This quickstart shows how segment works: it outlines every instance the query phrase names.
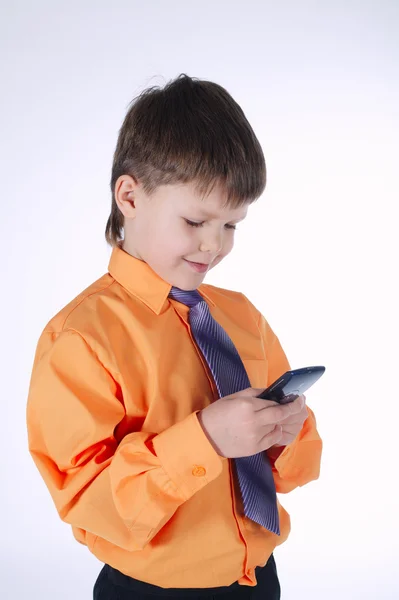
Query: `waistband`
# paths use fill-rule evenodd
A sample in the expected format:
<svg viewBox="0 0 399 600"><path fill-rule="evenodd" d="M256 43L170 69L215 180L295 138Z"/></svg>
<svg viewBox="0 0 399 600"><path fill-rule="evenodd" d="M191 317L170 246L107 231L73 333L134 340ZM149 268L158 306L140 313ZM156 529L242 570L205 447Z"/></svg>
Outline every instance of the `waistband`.
<svg viewBox="0 0 399 600"><path fill-rule="evenodd" d="M247 588L247 586L241 586L238 581L234 582L229 586L223 586L211 588L165 588L135 579L126 575L106 563L104 568L108 577L112 583L125 589L149 595L171 597L210 596L225 593L232 593L240 589ZM273 553L264 567L256 567L255 572L258 582L260 573L270 567L272 562L274 564Z"/></svg>

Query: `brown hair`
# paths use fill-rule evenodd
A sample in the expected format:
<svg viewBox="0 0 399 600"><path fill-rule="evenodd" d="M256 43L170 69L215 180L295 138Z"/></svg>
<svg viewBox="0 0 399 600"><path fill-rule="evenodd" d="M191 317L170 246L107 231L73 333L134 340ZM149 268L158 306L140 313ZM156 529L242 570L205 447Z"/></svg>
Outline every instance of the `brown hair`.
<svg viewBox="0 0 399 600"><path fill-rule="evenodd" d="M114 192L116 180L126 173L142 183L144 191L149 195L159 186L166 184L195 182L198 192L208 194L216 182L222 183L227 194L227 204L233 208L252 202L263 193L266 183L266 167L263 152L253 130L239 105L223 87L215 83L182 74L163 88L156 86L147 89L132 101L120 130L114 155L111 179L112 205L105 232L107 242L113 246L122 240L124 218L116 203Z"/></svg>

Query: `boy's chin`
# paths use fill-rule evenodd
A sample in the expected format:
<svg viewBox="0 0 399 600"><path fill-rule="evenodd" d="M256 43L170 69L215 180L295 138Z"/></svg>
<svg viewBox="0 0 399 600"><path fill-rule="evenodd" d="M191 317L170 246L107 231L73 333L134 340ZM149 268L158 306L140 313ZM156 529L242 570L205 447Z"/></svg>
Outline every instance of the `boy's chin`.
<svg viewBox="0 0 399 600"><path fill-rule="evenodd" d="M172 283L172 285L184 291L191 291L197 289L202 283L204 279L204 276L200 277L196 276L198 277L195 277L191 278L191 282L187 277L183 280L181 280L177 283Z"/></svg>
<svg viewBox="0 0 399 600"><path fill-rule="evenodd" d="M170 277L169 282L171 285L185 291L190 291L196 289L203 281L205 279L206 273L187 272L183 274L179 273L176 277Z"/></svg>

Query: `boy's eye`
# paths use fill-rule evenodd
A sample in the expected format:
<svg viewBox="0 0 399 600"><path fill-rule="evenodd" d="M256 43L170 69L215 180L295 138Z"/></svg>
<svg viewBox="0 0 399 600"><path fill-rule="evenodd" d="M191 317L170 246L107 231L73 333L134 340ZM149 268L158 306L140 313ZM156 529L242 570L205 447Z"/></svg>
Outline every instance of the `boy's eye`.
<svg viewBox="0 0 399 600"><path fill-rule="evenodd" d="M194 227L199 227L203 226L203 222L194 222L187 219L185 219L186 222L189 226Z"/></svg>
<svg viewBox="0 0 399 600"><path fill-rule="evenodd" d="M194 227L202 227L204 223L205 222L194 222L187 219L185 219L186 222L189 226ZM237 226L233 225L227 224L224 226L228 229L232 229L235 230Z"/></svg>

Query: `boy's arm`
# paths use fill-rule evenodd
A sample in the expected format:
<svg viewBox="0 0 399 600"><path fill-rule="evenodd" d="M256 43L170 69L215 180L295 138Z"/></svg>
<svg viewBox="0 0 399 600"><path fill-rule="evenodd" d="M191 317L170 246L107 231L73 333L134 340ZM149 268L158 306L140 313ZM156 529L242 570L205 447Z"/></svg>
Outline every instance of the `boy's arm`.
<svg viewBox="0 0 399 600"><path fill-rule="evenodd" d="M311 409L307 407L308 415L299 434L292 443L284 447L273 446L267 452L272 465L277 492L286 493L319 477L322 447L322 442L316 428L316 422L314 414ZM258 326L261 333L265 353L268 363L268 378L267 385L271 384L285 372L290 369L290 365L278 339L261 313L259 313Z"/></svg>
<svg viewBox="0 0 399 600"><path fill-rule="evenodd" d="M205 436L195 413L159 434L140 431L128 434L118 443L114 434L125 413L120 387L79 332L66 330L60 333L44 332L39 341L34 362L27 406L27 427L30 453L50 492L61 519L77 528L79 541L86 542L86 531L126 550L141 550L168 521L182 504L221 473L223 460L215 451ZM196 465L203 467L200 477Z"/></svg>

